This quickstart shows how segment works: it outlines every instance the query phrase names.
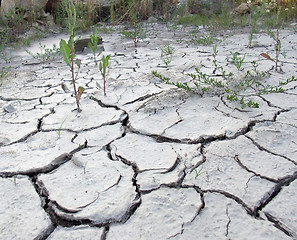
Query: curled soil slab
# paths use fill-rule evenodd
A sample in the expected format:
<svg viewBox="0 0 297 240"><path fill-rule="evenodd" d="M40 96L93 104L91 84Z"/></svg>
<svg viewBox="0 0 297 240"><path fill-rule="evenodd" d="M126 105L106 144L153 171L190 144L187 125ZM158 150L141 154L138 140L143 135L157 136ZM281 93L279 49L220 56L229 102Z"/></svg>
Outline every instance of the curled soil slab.
<svg viewBox="0 0 297 240"><path fill-rule="evenodd" d="M58 169L49 174L42 174L38 176L38 185L45 189L48 195L50 208L61 218L70 221L76 221L88 219L94 224L101 225L114 221L119 222L126 218L130 213L130 209L139 202L136 192L131 180L134 174L133 170L128 166L123 165L120 161L111 161L104 152L86 153L82 152L74 155L71 161L66 163Z"/></svg>

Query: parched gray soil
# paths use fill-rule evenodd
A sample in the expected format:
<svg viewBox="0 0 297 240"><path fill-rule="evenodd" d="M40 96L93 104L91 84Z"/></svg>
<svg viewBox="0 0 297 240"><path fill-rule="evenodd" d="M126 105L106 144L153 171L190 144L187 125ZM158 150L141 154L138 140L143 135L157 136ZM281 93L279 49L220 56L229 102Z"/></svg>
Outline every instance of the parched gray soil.
<svg viewBox="0 0 297 240"><path fill-rule="evenodd" d="M11 59L6 63L3 56L0 60L3 67L11 66L7 75L1 79L0 96L0 239L105 239L109 240L188 239L297 239L297 80L297 37L296 26L292 25L280 31L282 45L278 72L274 70L275 63L259 55L264 52L275 59L274 40L264 32L256 34L252 48L247 48L249 33L237 31L222 31L211 38L204 28L195 29L198 35L195 42L190 28L174 30L163 25L154 23L145 25L147 36L138 42L138 48L133 47L133 40L125 39L116 29L111 33L102 33L104 55L111 54L107 83L107 95L102 94L103 81L98 67L88 51L76 55L83 62L78 76L77 85L85 88L81 101L82 112L78 113L72 91L70 68L61 59L42 62L19 50L11 50L6 56ZM195 87L189 74L197 74L195 68L228 86L230 91L237 89L238 101L230 101L224 88L203 84L195 93L166 83L151 73L156 71L171 82L188 83L188 87ZM165 64L161 56L161 49L169 44L174 50L171 56L163 56L170 64ZM40 43L50 46L64 36L57 35L44 40ZM237 69L232 60L236 51L243 62L241 68ZM232 79L225 79L223 70L233 73ZM36 42L29 50L35 53L39 46ZM248 107L249 103L259 103L259 108ZM62 82L70 91L62 90ZM214 60L214 46L218 47ZM242 106L242 96L246 106ZM209 87L205 92L202 87ZM204 36L205 41L199 39Z"/></svg>

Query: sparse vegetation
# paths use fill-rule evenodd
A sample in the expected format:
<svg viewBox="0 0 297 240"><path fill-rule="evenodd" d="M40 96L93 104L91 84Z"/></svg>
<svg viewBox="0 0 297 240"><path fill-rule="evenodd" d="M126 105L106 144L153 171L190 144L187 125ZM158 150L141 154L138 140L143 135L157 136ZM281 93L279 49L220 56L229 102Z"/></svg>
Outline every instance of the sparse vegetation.
<svg viewBox="0 0 297 240"><path fill-rule="evenodd" d="M41 61L53 61L58 57L60 53L60 49L54 43L52 48L48 48L40 42L39 41L39 46L40 52L38 52L35 54L26 49L25 51L35 59L37 59Z"/></svg>

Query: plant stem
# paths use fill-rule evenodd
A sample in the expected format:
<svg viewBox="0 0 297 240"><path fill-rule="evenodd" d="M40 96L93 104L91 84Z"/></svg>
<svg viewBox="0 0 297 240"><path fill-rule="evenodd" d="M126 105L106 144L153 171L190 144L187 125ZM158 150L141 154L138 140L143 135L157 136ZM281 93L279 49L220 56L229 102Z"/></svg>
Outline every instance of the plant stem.
<svg viewBox="0 0 297 240"><path fill-rule="evenodd" d="M104 76L103 80L104 78L104 96L106 96L106 77Z"/></svg>
<svg viewBox="0 0 297 240"><path fill-rule="evenodd" d="M134 40L133 38L134 42L134 46L136 49L137 45L137 25L138 24L134 23Z"/></svg>
<svg viewBox="0 0 297 240"><path fill-rule="evenodd" d="M72 56L71 60L71 68L72 76L72 80L74 91L76 101L77 109L78 112L81 112L81 109L79 105L79 101L77 91L75 82L74 69L74 59ZM73 57L74 55L74 53L73 44L71 48L72 55ZM73 39L73 37L71 41L72 43Z"/></svg>

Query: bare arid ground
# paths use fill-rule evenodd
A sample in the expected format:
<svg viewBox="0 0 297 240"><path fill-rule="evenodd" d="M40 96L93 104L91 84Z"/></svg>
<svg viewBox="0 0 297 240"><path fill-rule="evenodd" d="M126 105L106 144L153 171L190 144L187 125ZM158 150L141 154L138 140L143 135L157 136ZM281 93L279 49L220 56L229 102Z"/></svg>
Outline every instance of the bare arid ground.
<svg viewBox="0 0 297 240"><path fill-rule="evenodd" d="M282 45L280 59L281 71L276 72L274 68L275 63L259 55L265 53L275 58L274 40L264 31L256 34L252 48L247 47L249 34L246 30L220 31L212 39L203 27L196 29L198 37L210 38L206 45L194 44L190 28L172 30L161 24L154 23L144 25L148 36L138 42L138 48L134 47L132 40L124 38L118 30L101 34L103 39L104 55L111 54L110 65L107 81L107 95L103 96L103 79L89 51L76 55L83 62L78 76L77 85L85 88L81 101L82 113L77 112L72 90L70 70L62 58L44 62L34 59L23 50L12 50L6 54L12 58L7 64L1 57L1 66L11 66L8 75L1 79L0 96L0 184L1 188L0 207L0 239L105 239L109 240L156 239L297 239L297 80L297 33L295 24L280 30L280 38ZM202 73L235 89L242 83L238 96L239 101L228 101L226 92L218 87L212 87L206 92L201 89L195 92L175 87L177 83L188 83L188 87L194 87L189 74L198 74L194 68L199 68ZM174 49L167 67L162 59L160 50L167 45ZM66 35L57 35L40 41L50 47ZM239 71L231 61L236 51L240 59L244 59ZM243 80L249 70L251 79L257 79L251 87ZM242 106L241 97L248 103L259 103L259 108ZM167 84L151 72L155 71L175 84ZM225 80L223 71L233 73L232 80ZM38 41L29 50L34 53L38 50ZM62 83L69 88L70 92L62 90ZM214 59L219 67L215 70ZM259 89L268 90L259 94ZM217 50L214 58L215 45Z"/></svg>

